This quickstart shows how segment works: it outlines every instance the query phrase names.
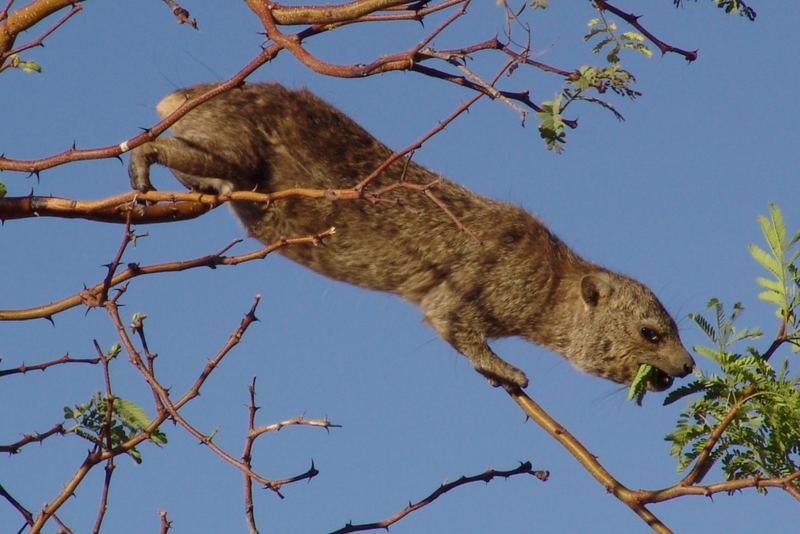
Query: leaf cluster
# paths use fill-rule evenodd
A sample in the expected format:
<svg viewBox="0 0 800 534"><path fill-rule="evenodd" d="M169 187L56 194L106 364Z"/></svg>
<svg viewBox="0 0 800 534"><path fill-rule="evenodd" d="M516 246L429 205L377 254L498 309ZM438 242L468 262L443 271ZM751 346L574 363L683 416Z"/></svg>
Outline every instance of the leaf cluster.
<svg viewBox="0 0 800 534"><path fill-rule="evenodd" d="M754 243L749 246L749 250L754 259L771 274L773 278L759 277L755 280L764 290L758 294L758 298L776 305L776 315L789 330L789 334L784 334L796 352L799 347L797 333L798 323L795 311L800 303L800 272L795 264L800 256L800 247L792 251L800 240L800 231L796 232L787 240L785 227L781 211L775 205L769 205L770 218L759 216L758 221L768 246L767 252Z"/></svg>
<svg viewBox="0 0 800 534"><path fill-rule="evenodd" d="M599 105L613 114L622 121L622 115L607 101L587 93L594 91L601 95L610 90L615 94L633 99L642 94L632 87L636 80L633 74L621 66L620 53L625 49L636 51L650 58L652 53L645 43L645 38L642 34L630 31L619 33L615 22L606 20L601 11L600 17L591 19L588 23L589 31L584 37L585 41L597 40L592 49L592 53L599 54L604 51L607 64L599 66L583 65L573 72L565 81L560 93L553 99L541 103L541 111L535 114L540 121L539 132L548 149L560 153L565 139L564 124L561 114L572 102L583 101Z"/></svg>
<svg viewBox="0 0 800 534"><path fill-rule="evenodd" d="M587 24L590 31L582 38L587 42L597 38L597 40L592 49L593 53L600 54L605 48L607 64L620 64L620 59L619 55L622 49L628 49L636 51L648 58L652 56L652 51L644 44L645 38L642 34L630 31L619 33L616 23L612 21L607 21L603 16L591 19Z"/></svg>
<svg viewBox="0 0 800 534"><path fill-rule="evenodd" d="M88 402L71 407L64 407L64 417L66 422L72 420L76 423L71 426L65 425L65 431L73 433L91 442L101 449L113 449L120 446L144 430L151 422L141 407L132 401L117 397L112 397L110 415L109 411L109 398L97 391ZM150 433L148 439L159 446L167 443L166 435L158 429ZM141 454L135 447L131 447L126 451L136 463L141 463Z"/></svg>
<svg viewBox="0 0 800 534"><path fill-rule="evenodd" d="M712 0L717 7L723 9L726 14L736 14L748 18L750 21L754 21L757 15L756 11L750 7L742 0ZM679 7L683 4L683 0L673 0L673 4L677 7Z"/></svg>
<svg viewBox="0 0 800 534"><path fill-rule="evenodd" d="M544 141L548 149L552 150L560 155L565 136L564 128L565 124L561 115L562 108L561 103L562 95L556 95L556 97L552 100L542 102L540 106L541 111L536 112L536 116L540 123L538 128L540 136Z"/></svg>
<svg viewBox="0 0 800 534"><path fill-rule="evenodd" d="M739 329L734 325L744 309L738 302L728 314L720 301L711 298L707 306L711 313L710 319L698 313L689 316L711 342L713 346L695 346L694 351L717 364L719 371L706 373L696 370L694 381L670 393L663 403L669 404L686 397L698 394L681 414L675 430L665 438L672 443L671 453L678 458L678 469L683 470L704 454L709 454L709 465L719 461L728 480L752 477L760 478L783 477L800 470L800 376L789 375L789 359L785 358L774 367L769 357L785 342L797 350L798 340L796 316L800 279L795 263L800 253L790 251L800 239L800 232L787 240L782 214L777 207L769 205L770 219L761 216L758 220L768 246L768 252L755 245L750 246L751 254L775 279L758 277L757 283L766 289L758 297L777 306L776 312L781 322L778 335L765 352L748 345L743 352L735 349L746 341L760 338L761 332L757 329ZM796 479L793 483L800 488Z"/></svg>

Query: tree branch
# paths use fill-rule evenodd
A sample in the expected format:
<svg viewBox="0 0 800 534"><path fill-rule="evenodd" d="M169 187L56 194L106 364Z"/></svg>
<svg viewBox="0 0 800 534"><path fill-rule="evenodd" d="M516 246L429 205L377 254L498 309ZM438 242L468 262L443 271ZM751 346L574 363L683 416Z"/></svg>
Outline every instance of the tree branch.
<svg viewBox="0 0 800 534"><path fill-rule="evenodd" d="M0 70L3 69L2 63L7 57L38 46L44 46L44 42L48 37L65 23L70 18L75 15L83 9L82 5L73 5L71 10L67 13L58 21L44 32L37 38L30 42L13 49L5 53L0 59Z"/></svg>
<svg viewBox="0 0 800 534"><path fill-rule="evenodd" d="M690 51L684 50L670 45L662 41L656 37L638 22L640 17L623 11L604 0L594 0L595 6L600 10L608 11L622 19L633 27L654 44L661 51L662 55L671 52L683 56L688 62L692 62L696 60L698 56L698 50Z"/></svg>
<svg viewBox="0 0 800 534"><path fill-rule="evenodd" d="M18 501L0 484L0 495L8 501L23 517L27 525L33 525L34 522L32 514Z"/></svg>
<svg viewBox="0 0 800 534"><path fill-rule="evenodd" d="M318 234L311 236L283 239L249 253L230 257L214 254L194 259L143 266L136 264L129 264L125 270L112 277L110 286L115 286L139 276L167 272L178 272L199 267L215 267L219 265L233 265L258 259L262 259L271 253L284 247L300 244L317 244L334 233L332 228ZM102 291L105 284L101 282L74 295L51 303L26 309L12 310L0 310L0 321L15 320L26 320L38 318L50 318L55 314L90 301L96 300L98 292Z"/></svg>
<svg viewBox="0 0 800 534"><path fill-rule="evenodd" d="M0 65L10 52L18 34L30 28L48 16L66 7L73 5L83 0L35 0L9 14L7 10L11 6L11 1L6 6L4 12L7 16L0 20Z"/></svg>
<svg viewBox="0 0 800 534"><path fill-rule="evenodd" d="M529 417L565 448L606 490L628 506L635 513L651 528L656 532L663 534L670 533L670 529L645 507L638 493L632 491L615 479L580 442L519 388L508 388L507 392Z"/></svg>
<svg viewBox="0 0 800 534"><path fill-rule="evenodd" d="M74 363L95 365L100 362L100 358L71 358L68 353L63 356L50 361L38 364L30 365L23 364L15 368L10 369L0 370L0 377L16 374L24 374L31 371L39 370L43 371L50 367L65 364Z"/></svg>
<svg viewBox="0 0 800 534"><path fill-rule="evenodd" d="M274 58L280 52L281 47L274 45L264 49L244 67L232 77L207 92L188 101L171 114L149 129L116 145L87 149L77 149L73 147L56 154L35 160L26 160L10 159L0 154L0 170L7 170L31 173L38 173L44 170L70 162L116 157L140 145L153 140L188 112L212 98L241 84L248 76L262 65Z"/></svg>
<svg viewBox="0 0 800 534"><path fill-rule="evenodd" d="M409 4L409 0L354 0L345 4L318 6L286 6L275 2L265 1L266 8L272 13L272 17L279 25L322 24L330 24L357 19L371 13L402 5Z"/></svg>
<svg viewBox="0 0 800 534"><path fill-rule="evenodd" d="M7 445L0 445L0 453L16 454L19 453L20 449L28 444L37 442L40 443L49 437L56 434L63 435L65 431L62 423L56 424L50 429L42 433L29 434L25 434L22 439L14 443Z"/></svg>
<svg viewBox="0 0 800 534"><path fill-rule="evenodd" d="M690 486L700 482L714 463L711 457L714 448L719 440L730 425L735 419L743 405L756 394L755 388L751 386L742 391L742 396L734 403L725 418L720 421L711 433L702 450L695 461L693 468L678 484L680 486Z"/></svg>
<svg viewBox="0 0 800 534"><path fill-rule="evenodd" d="M178 24L185 24L190 26L196 30L198 30L196 19L190 17L190 13L176 2L175 0L163 0L175 17Z"/></svg>
<svg viewBox="0 0 800 534"><path fill-rule="evenodd" d="M549 471L533 470L531 462L523 462L515 469L504 471L490 469L480 474L472 476L462 476L457 480L443 484L424 499L412 504L390 517L378 522L359 524L349 523L344 527L333 532L332 534L345 534L353 532L379 529L388 531L389 527L409 514L430 504L446 493L464 485L481 481L487 483L498 477L506 478L526 474L531 475L545 482L549 476Z"/></svg>

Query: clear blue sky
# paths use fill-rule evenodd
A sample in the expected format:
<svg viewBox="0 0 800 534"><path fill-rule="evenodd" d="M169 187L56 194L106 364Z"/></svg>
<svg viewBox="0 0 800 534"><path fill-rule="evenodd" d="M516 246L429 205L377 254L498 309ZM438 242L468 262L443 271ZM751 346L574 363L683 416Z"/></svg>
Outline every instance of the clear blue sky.
<svg viewBox="0 0 800 534"><path fill-rule="evenodd" d="M567 453L524 417L503 392L491 388L425 324L416 308L396 298L331 282L277 256L253 264L137 279L124 298L124 313L143 312L162 382L181 394L238 323L258 292L263 296L257 323L184 414L236 458L241 454L247 418L247 383L256 375L260 424L300 415L329 418L342 429L291 428L256 442L254 468L276 479L305 471L313 461L322 474L310 482L285 487L285 501L264 490L256 495L257 520L264 533L315 533L384 518L432 491L441 482L493 468L510 469L523 459L552 473L548 483L522 477L462 488L392 527L392 532L646 532L642 521L602 489ZM650 284L677 319L687 347L704 341L686 317L713 297L746 306L742 324L775 331L773 309L755 298L758 269L745 248L761 239L755 220L773 200L783 208L789 229L800 229L796 27L800 8L791 2L756 2L757 22L722 15L708 0L674 9L671 1L620 3L621 9L642 8L647 27L672 45L701 51L698 61L688 66L681 57L628 58L645 96L635 103L615 101L628 120L620 123L603 110L585 107L574 110L580 121L561 156L545 151L531 120L524 130L513 112L499 102L483 101L416 153L417 160L483 194L517 203L537 214L581 255ZM198 0L185 2L202 31L176 26L161 2L92 3L29 56L42 64L43 74L3 73L0 152L14 158L36 158L67 148L116 144L155 122L154 103L177 86L229 77L258 52L260 24L241 2L225 3ZM620 481L633 488L669 486L679 478L664 435L671 430L682 405L661 407L661 395L648 395L642 408L625 401L624 387L580 373L559 357L517 339L495 342L496 351L526 371L532 382L527 392L578 437ZM106 532L155 532L160 508L168 511L175 532L244 532L242 476L182 431L167 424L168 447L141 446L144 464L118 458L106 524ZM0 229L0 308L27 307L65 296L100 280L122 237L120 226L48 218L6 222ZM317 77L285 53L250 78L308 87L345 111L392 148L405 147L471 95L467 91L414 74L395 73L358 81ZM100 368L73 366L3 379L0 389L0 443L14 442L22 432L44 431L60 420L63 406L86 401L103 383ZM748 491L737 496L689 497L650 507L675 532L783 532L798 518L797 503L777 490L765 498ZM59 357L93 355L92 338L108 348L116 339L104 311L75 309L55 317L55 329L44 321L0 324L0 354L3 368ZM82 460L89 444L71 435L50 440L3 459L0 483L32 511L51 500ZM244 232L226 208L195 221L138 228L149 233L124 259L147 264L214 253ZM125 166L113 158L44 171L39 180L8 172L0 175L13 196L33 194L92 199L128 190ZM539 60L568 68L595 61L579 39L593 13L586 2L553 2L550 11L531 19ZM345 29L309 42L309 49L331 61L368 61L378 54L408 48L433 27L433 19L423 30L417 24ZM473 6L461 27L434 41L441 48L467 44L493 36L501 20L494 2ZM98 467L59 514L77 533L90 530L103 478ZM111 368L114 392L153 410L147 387L123 357ZM521 68L503 86L513 91L530 87L536 101L552 98L560 80ZM14 532L22 522L12 507L0 502L0 532ZM178 190L180 186L161 168L154 176L158 188ZM473 68L489 77L496 67L481 60ZM237 251L254 250L259 244L247 240Z"/></svg>

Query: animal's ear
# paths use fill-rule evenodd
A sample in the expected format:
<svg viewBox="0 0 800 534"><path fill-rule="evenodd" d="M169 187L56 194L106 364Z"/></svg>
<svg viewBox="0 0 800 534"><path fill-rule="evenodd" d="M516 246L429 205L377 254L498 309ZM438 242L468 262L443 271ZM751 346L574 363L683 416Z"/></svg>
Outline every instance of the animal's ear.
<svg viewBox="0 0 800 534"><path fill-rule="evenodd" d="M581 295L584 302L588 307L595 307L603 300L609 296L612 291L612 287L607 273L598 273L584 276L581 280Z"/></svg>

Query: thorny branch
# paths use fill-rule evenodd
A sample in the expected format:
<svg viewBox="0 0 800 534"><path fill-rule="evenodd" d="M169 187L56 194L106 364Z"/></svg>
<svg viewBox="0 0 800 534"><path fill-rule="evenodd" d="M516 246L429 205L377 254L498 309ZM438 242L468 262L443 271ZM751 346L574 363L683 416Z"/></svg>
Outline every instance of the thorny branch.
<svg viewBox="0 0 800 534"><path fill-rule="evenodd" d="M692 472L682 480L667 488L654 490L631 490L614 478L586 448L583 444L579 441L519 388L508 388L507 392L522 409L527 416L541 427L557 441L610 493L625 504L656 532L669 533L670 529L646 508L645 504L652 504L687 495L709 496L721 492L727 492L749 488L766 487L782 488L800 502L800 492L792 482L800 478L800 471L784 477L768 479L755 478L731 480L703 486L697 485L709 468L708 459L699 457ZM732 409L728 417L719 423L717 428L707 443L702 456L710 453L719 437L731 422L732 418L744 402L750 397L746 394Z"/></svg>
<svg viewBox="0 0 800 534"><path fill-rule="evenodd" d="M340 428L341 425L333 424L327 419L307 419L302 416L271 424L255 427L256 412L260 409L255 403L255 387L256 379L254 376L248 388L249 395L248 416L248 431L241 459L244 466L251 470L252 450L256 440L259 436L271 432L276 432L288 426L307 426L323 428L327 431L331 428ZM257 534L258 530L255 523L253 499L252 494L252 477L244 475L244 492L245 514L249 532L253 534ZM303 478L311 478L317 474L312 462L312 468L304 474Z"/></svg>
<svg viewBox="0 0 800 534"><path fill-rule="evenodd" d="M28 523L32 524L31 533L39 533L45 524L74 492L92 468L102 462L107 462L120 454L124 454L140 443L148 439L167 419L182 420L177 412L198 395L201 387L221 361L239 341L250 324L255 321L255 310L259 299L257 298L241 322L218 353L204 366L195 382L177 402L171 402L167 392L145 364L126 331L115 300L108 300L104 304L132 364L141 373L156 396L156 414L149 424L125 442L115 446L108 441L108 431L105 429L106 439L103 447L96 446L87 455L83 462L60 492L50 503L46 504L39 514ZM234 464L238 466L245 474L277 492L282 485L313 477L318 473L313 466L304 473L293 477L274 481L266 479L234 460ZM106 395L109 407L113 398L110 388L110 377L106 374ZM162 532L165 532L169 524L166 520L166 516L162 514ZM101 501L101 509L95 524L100 525L104 508ZM104 492L106 494L111 472L107 470ZM16 502L3 489L3 493L10 502ZM140 326L138 330L140 337L145 336Z"/></svg>
<svg viewBox="0 0 800 534"><path fill-rule="evenodd" d="M7 58L14 54L18 54L26 50L36 47L44 46L44 41L72 17L83 9L83 5L73 5L71 10L53 25L42 33L39 37L27 43L9 51L0 56L0 71L4 70L8 65L3 63Z"/></svg>
<svg viewBox="0 0 800 534"><path fill-rule="evenodd" d="M257 0L247 0L248 7L259 16L272 43L230 79L211 90L190 100L173 113L142 133L115 145L86 149L71 148L54 155L35 160L17 160L0 155L0 170L8 170L35 174L47 169L70 162L115 157L157 137L186 113L212 98L242 83L255 70L275 57L281 50L286 49L315 71L338 77L357 78L394 70L412 70L457 84L485 94L491 97L517 101L535 111L540 110L529 98L527 91L514 92L491 89L460 76L449 74L430 67L421 67L420 62L436 58L419 52L432 39L459 18L469 0L448 1L424 10L413 10L414 3L383 0L359 0L341 6L323 7L286 7L276 3ZM355 10L367 9L370 13L384 8L406 6L419 20L427 14L458 6L462 7L415 46L403 52L382 55L368 64L340 65L330 64L318 59L301 46L303 40L318 34L335 30L336 13L351 13ZM464 55L482 50L500 50L509 55L509 45L500 43L496 38L477 45L464 47L460 53ZM295 34L287 35L280 32L277 27L297 20L320 21ZM526 59L524 63L562 76L566 71ZM564 120L571 127L578 126L576 121ZM527 51L516 53L519 59L527 56ZM164 214L164 220L168 220L168 215ZM390 11L392 17L396 11Z"/></svg>
<svg viewBox="0 0 800 534"><path fill-rule="evenodd" d="M90 364L95 365L100 362L100 358L71 358L68 353L59 358L38 364L29 365L23 364L17 367L10 369L0 370L0 377L16 374L24 374L28 372L38 370L43 371L54 366L72 363L81 364Z"/></svg>
<svg viewBox="0 0 800 534"><path fill-rule="evenodd" d="M518 468L505 471L490 469L480 474L472 476L462 476L457 480L443 484L429 495L416 503L410 503L407 507L390 517L378 522L362 524L348 524L344 527L333 532L332 534L344 534L353 532L379 529L388 531L390 526L409 514L432 503L446 493L464 485L476 482L483 482L487 483L498 477L505 478L526 474L531 475L542 481L546 481L549 476L549 471L533 470L531 462L522 462Z"/></svg>
<svg viewBox="0 0 800 534"><path fill-rule="evenodd" d="M33 525L33 515L18 501L0 484L0 495L10 503L23 517L27 525Z"/></svg>
<svg viewBox="0 0 800 534"><path fill-rule="evenodd" d="M105 389L106 410L105 417L101 431L102 435L105 436L105 449L110 451L113 447L111 428L112 430L114 396L112 392L109 368L109 358L105 355L100 347L98 342L94 340L93 344L102 364ZM104 480L96 518L92 533L99 534L102 523L106 513L112 476L115 468L114 457L112 456L105 461ZM120 256L124 248L123 246L117 256ZM111 263L116 268L115 262Z"/></svg>
<svg viewBox="0 0 800 534"><path fill-rule="evenodd" d="M12 49L18 34L22 33L56 12L67 7L72 7L70 14L48 31L45 36L39 38L39 42L61 25L68 18L81 9L75 5L83 0L35 0L26 5L9 13L12 2L8 1L2 12L4 16L0 17L0 69L8 57L13 53Z"/></svg>
<svg viewBox="0 0 800 534"><path fill-rule="evenodd" d="M248 416L248 437L245 441L243 452L241 458L243 464L249 468L252 468L252 449L255 439L250 439L249 435L253 433L255 428L255 419L258 408L255 403L255 387L256 379L254 376L248 388L249 395ZM254 508L252 492L252 480L249 476L244 476L244 494L245 516L248 528L249 534L258 534L258 530L255 521Z"/></svg>
<svg viewBox="0 0 800 534"><path fill-rule="evenodd" d="M698 50L690 51L684 50L670 45L657 38L639 22L640 17L623 11L604 0L593 0L597 9L608 11L620 18L633 27L659 48L662 54L673 53L683 56L687 61L691 62L696 60L698 56Z"/></svg>
<svg viewBox="0 0 800 534"><path fill-rule="evenodd" d="M126 152L140 145L153 140L188 112L214 97L239 85L253 72L276 56L281 50L279 46L274 45L264 49L244 67L232 77L206 92L188 101L170 115L159 122L151 128L118 144L99 148L83 149L78 149L74 146L57 154L35 160L23 160L9 159L0 153L0 170L9 170L36 174L44 170L58 166L69 162L117 157Z"/></svg>
<svg viewBox="0 0 800 534"><path fill-rule="evenodd" d="M49 437L57 434L62 435L65 433L65 429L61 423L56 424L50 429L42 433L26 434L17 442L7 445L0 445L0 453L16 454L19 453L21 448L31 443L40 443Z"/></svg>
<svg viewBox="0 0 800 534"><path fill-rule="evenodd" d="M179 410L186 404L199 395L200 389L206 380L223 359L240 340L247 328L257 320L254 313L261 297L256 297L255 301L239 325L216 355L207 362L195 382L178 401L174 402L170 399L168 392L149 371L141 356L128 335L115 303L109 302L105 303L105 307L129 356L129 360L144 378L158 399L158 404L168 417L183 427L190 433L211 449L224 460L242 471L279 495L280 483L269 480L252 471L245 465L224 452L212 442L212 438L201 433L190 424L179 414Z"/></svg>
<svg viewBox="0 0 800 534"><path fill-rule="evenodd" d="M113 287L136 277L150 274L168 272L178 272L199 267L215 267L221 265L232 265L263 258L275 251L286 246L306 244L314 245L335 232L332 228L316 235L310 236L283 239L252 252L234 256L225 256L219 253L188 260L142 266L133 263L128 265L126 269L116 274L111 278L109 287ZM51 318L55 314L82 304L97 302L98 296L105 286L105 282L101 282L74 295L51 303L26 309L14 310L0 310L0 321L7 320L26 320L38 318Z"/></svg>

